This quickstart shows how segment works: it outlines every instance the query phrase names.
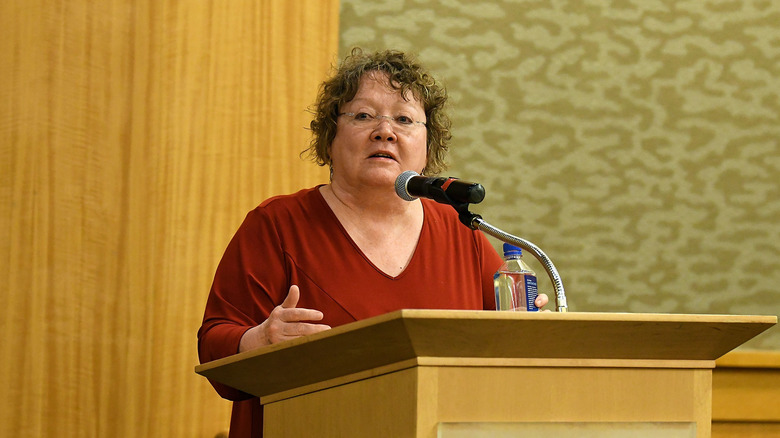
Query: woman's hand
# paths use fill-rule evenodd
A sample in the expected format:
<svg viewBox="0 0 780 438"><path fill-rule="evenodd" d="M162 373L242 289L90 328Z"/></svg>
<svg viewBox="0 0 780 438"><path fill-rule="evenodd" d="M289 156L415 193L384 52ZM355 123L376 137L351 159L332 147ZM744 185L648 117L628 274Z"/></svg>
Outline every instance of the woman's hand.
<svg viewBox="0 0 780 438"><path fill-rule="evenodd" d="M534 302L535 306L540 309L546 305L549 301L548 295L544 294L539 294L536 298Z"/></svg>
<svg viewBox="0 0 780 438"><path fill-rule="evenodd" d="M282 304L274 308L267 319L261 324L250 329L242 336L239 346L239 352L250 350L262 346L320 332L332 328L324 324L314 324L301 321L318 321L323 319L323 313L317 310L301 308L296 308L300 295L298 285L292 285L289 290L288 295Z"/></svg>

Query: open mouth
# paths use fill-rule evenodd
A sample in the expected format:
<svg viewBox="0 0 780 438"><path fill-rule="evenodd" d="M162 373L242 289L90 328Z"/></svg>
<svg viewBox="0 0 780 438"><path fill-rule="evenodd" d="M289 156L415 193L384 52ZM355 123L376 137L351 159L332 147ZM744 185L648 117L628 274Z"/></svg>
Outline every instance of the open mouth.
<svg viewBox="0 0 780 438"><path fill-rule="evenodd" d="M376 153L371 155L370 158L382 158L395 160L396 159L392 156L386 153L383 153L379 152L381 153Z"/></svg>

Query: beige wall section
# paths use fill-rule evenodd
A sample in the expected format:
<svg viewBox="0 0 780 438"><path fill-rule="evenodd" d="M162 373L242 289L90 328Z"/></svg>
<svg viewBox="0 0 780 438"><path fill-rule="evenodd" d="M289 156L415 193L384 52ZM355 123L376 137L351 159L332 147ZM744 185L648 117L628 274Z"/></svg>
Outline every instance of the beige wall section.
<svg viewBox="0 0 780 438"><path fill-rule="evenodd" d="M0 262L0 389L0 436L119 437L156 436L212 437L227 429L229 407L193 369L196 362L196 334L213 272L225 245L247 211L269 195L289 192L327 180L326 171L297 157L308 141L306 108L313 100L319 83L334 60L337 46L338 2L315 0L302 2L260 1L11 0L0 2Z"/></svg>
<svg viewBox="0 0 780 438"><path fill-rule="evenodd" d="M570 0L550 1L489 0L485 1L341 0L340 52L356 44L369 48L397 48L414 51L446 84L452 96L453 144L449 174L485 184L487 199L475 209L490 223L537 243L554 261L565 284L571 311L761 314L780 315L780 48L780 2L692 1L615 2ZM754 348L780 349L780 329L775 327L748 344ZM552 292L546 277L539 282L541 291Z"/></svg>

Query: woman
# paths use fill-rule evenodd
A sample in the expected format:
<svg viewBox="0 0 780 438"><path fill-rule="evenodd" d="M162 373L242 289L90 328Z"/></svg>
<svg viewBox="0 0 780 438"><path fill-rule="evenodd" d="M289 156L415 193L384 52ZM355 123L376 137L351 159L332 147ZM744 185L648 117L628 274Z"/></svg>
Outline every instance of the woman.
<svg viewBox="0 0 780 438"><path fill-rule="evenodd" d="M449 119L442 111L447 98L445 90L413 59L400 51L384 51L369 55L356 48L321 88L311 126L314 135L309 151L318 164L331 166L331 183L267 200L249 214L230 243L217 270L199 334L199 351L201 363L402 308L495 309L492 276L502 261L482 233L468 229L459 222L452 207L426 200L404 201L394 193L395 177L407 170L436 175L443 167L449 134ZM231 421L230 437L262 435L262 410L257 398L212 381L221 396L235 401ZM540 308L547 303L547 297L541 294L536 303Z"/></svg>

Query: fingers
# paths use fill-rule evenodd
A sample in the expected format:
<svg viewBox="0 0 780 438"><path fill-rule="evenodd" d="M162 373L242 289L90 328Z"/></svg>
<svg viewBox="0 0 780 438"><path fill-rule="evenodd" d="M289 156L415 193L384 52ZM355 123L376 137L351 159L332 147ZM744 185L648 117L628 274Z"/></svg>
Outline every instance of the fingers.
<svg viewBox="0 0 780 438"><path fill-rule="evenodd" d="M300 291L298 285L292 285L289 290L288 294L282 304L273 309L267 320L263 323L266 341L269 343L275 343L290 339L313 334L330 329L330 326L323 324L314 324L303 321L318 321L323 319L323 313L317 310L297 307L300 296Z"/></svg>
<svg viewBox="0 0 780 438"><path fill-rule="evenodd" d="M545 294L539 294L536 299L535 298L534 304L537 308L541 308L545 306L549 301L549 297Z"/></svg>
<svg viewBox="0 0 780 438"><path fill-rule="evenodd" d="M323 313L317 310L301 308L288 308L280 307L274 310L274 311L280 320L284 322L290 323L302 321L318 321L323 319Z"/></svg>
<svg viewBox="0 0 780 438"><path fill-rule="evenodd" d="M281 305L282 308L296 308L300 295L299 287L296 285L292 285L290 288L287 296Z"/></svg>
<svg viewBox="0 0 780 438"><path fill-rule="evenodd" d="M284 340L298 338L298 337L310 335L325 331L331 328L330 326L323 324L299 323L294 323L292 324L287 324L283 327L283 331L278 334L278 340Z"/></svg>
<svg viewBox="0 0 780 438"><path fill-rule="evenodd" d="M272 344L283 341L317 333L330 329L330 326L323 324L317 324L298 322L288 323L277 320L269 323L265 328L265 335L268 342Z"/></svg>
<svg viewBox="0 0 780 438"><path fill-rule="evenodd" d="M279 306L272 311L272 315L278 317L281 321L286 322L311 321L317 321L323 318L322 312L313 309L297 308L300 295L300 291L298 285L292 285L290 288L287 296L280 306Z"/></svg>

